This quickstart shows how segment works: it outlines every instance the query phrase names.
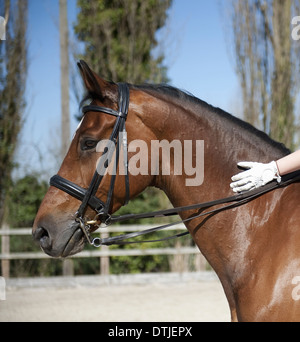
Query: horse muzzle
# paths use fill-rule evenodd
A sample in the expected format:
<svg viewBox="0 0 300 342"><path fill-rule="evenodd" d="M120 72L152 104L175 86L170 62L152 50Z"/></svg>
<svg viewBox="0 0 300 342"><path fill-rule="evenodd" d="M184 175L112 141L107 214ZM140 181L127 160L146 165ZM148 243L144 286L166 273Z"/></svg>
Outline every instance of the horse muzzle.
<svg viewBox="0 0 300 342"><path fill-rule="evenodd" d="M85 237L78 223L74 221L68 222L64 222L59 225L51 219L43 219L36 224L36 228L34 228L32 234L34 239L45 253L52 257L58 258L73 255L79 252L83 249L85 242ZM59 226L66 227L59 229Z"/></svg>

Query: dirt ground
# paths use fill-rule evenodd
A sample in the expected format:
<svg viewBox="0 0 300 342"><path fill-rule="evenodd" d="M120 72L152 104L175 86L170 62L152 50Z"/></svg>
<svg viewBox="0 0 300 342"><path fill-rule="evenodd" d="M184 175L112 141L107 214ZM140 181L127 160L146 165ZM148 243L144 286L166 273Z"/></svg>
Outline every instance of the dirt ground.
<svg viewBox="0 0 300 342"><path fill-rule="evenodd" d="M210 280L208 281L195 281L171 283L162 283L131 285L103 285L96 287L79 286L68 288L53 287L35 288L16 288L6 289L6 301L0 301L0 322L15 321L87 321L110 322L171 322L230 321L230 315L227 302L222 288L218 280Z"/></svg>

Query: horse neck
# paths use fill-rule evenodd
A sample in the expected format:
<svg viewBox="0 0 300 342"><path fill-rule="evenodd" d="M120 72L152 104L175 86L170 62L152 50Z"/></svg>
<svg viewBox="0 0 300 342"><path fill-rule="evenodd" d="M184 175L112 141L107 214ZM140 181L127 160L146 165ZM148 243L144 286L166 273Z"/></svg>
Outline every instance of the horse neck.
<svg viewBox="0 0 300 342"><path fill-rule="evenodd" d="M231 176L239 171L236 165L238 161L251 161L268 162L275 159L275 160L288 153L288 150L280 147L278 143L274 142L263 133L224 112L199 101L197 105L173 103L169 104L170 108L162 113L159 121L163 123L164 127L158 131L157 138L160 140L165 139L170 142L178 139L184 147L184 141L188 140L197 141L203 141L204 147L204 176L203 183L198 186L186 186L185 182L188 177L186 175L180 176L169 175L157 177L156 186L162 189L167 195L174 206L188 205L202 201L208 201L223 197L231 196L232 192L229 186L231 180ZM194 150L193 153L193 166L200 167L203 165L197 165Z"/></svg>

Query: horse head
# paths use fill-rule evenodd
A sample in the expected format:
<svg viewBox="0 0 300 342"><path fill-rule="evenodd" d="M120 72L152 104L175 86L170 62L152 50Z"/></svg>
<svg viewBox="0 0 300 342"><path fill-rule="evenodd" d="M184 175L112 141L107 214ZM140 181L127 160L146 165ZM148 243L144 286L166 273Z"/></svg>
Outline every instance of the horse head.
<svg viewBox="0 0 300 342"><path fill-rule="evenodd" d="M109 141L118 119L113 115L109 115L96 111L97 107L110 110L114 113L118 113L118 84L108 82L102 79L92 71L84 61L80 61L78 65L87 93L85 100L91 99L88 109L84 114L71 143L68 151L58 173L59 179L67 179L70 184L78 186L82 189L88 189L92 181L99 163L99 159L106 151L98 147L104 141ZM36 216L33 228L33 237L40 245L44 252L54 257L64 257L77 253L83 249L86 239L78 221L78 210L82 201L57 187L50 186L43 200ZM146 109L151 108L151 95L130 88L130 103L126 123L127 138L129 142L135 139L139 139L149 146L151 140L156 138L155 128L150 129L147 125L149 118L149 113ZM124 180L125 175L119 172L123 164L120 162L116 171L111 199L109 205L109 214L118 210L124 203L124 199L128 196ZM147 170L143 174L133 175L129 174L128 178L130 190L130 198L133 198L154 182L154 176ZM107 198L111 188L111 181L114 172L105 172L94 196L103 203L107 203ZM88 204L83 211L84 219L98 224L90 227L93 232L101 222L102 217ZM114 167L114 156L109 164L110 169ZM128 159L133 155L129 151ZM114 155L119 152L114 151Z"/></svg>

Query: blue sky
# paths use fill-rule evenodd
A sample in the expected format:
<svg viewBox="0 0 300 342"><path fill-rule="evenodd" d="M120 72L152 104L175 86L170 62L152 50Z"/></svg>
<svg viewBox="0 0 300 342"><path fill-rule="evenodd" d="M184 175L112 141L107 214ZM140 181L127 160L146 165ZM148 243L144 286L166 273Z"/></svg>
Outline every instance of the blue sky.
<svg viewBox="0 0 300 342"><path fill-rule="evenodd" d="M186 90L205 101L232 113L238 112L239 95L237 78L234 69L234 63L230 61L230 57L224 26L223 14L220 8L220 0L175 0L170 12L170 18L167 27L166 51L168 67L168 75L173 86ZM29 0L28 27L29 70L28 74L26 98L27 102L26 116L17 157L20 166L15 175L20 176L27 172L38 171L42 170L46 178L57 171L60 161L58 157L60 142L60 72L59 49L59 11L58 0ZM68 0L68 17L70 29L72 36L72 25L76 19L76 0ZM71 115L71 137L77 125L74 115L77 111L78 105L71 93L70 111Z"/></svg>

